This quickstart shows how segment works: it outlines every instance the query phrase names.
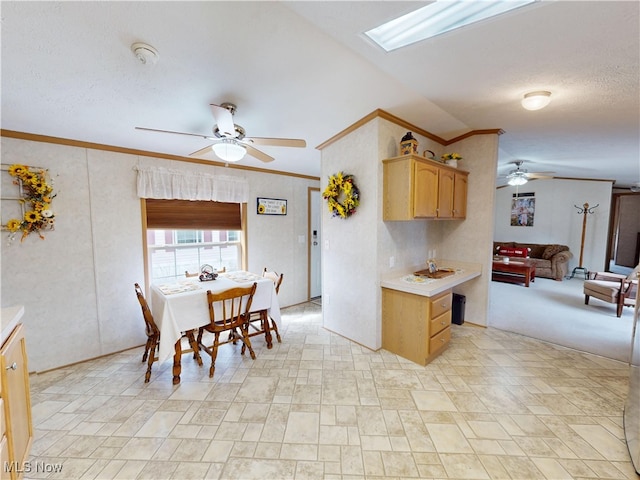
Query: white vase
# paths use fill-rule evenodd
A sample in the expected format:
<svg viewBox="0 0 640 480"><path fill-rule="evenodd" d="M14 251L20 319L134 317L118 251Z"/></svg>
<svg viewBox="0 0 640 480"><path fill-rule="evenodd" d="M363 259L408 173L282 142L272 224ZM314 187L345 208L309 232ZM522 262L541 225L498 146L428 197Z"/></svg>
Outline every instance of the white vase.
<svg viewBox="0 0 640 480"><path fill-rule="evenodd" d="M446 161L446 164L455 168L457 168L458 159L450 159Z"/></svg>

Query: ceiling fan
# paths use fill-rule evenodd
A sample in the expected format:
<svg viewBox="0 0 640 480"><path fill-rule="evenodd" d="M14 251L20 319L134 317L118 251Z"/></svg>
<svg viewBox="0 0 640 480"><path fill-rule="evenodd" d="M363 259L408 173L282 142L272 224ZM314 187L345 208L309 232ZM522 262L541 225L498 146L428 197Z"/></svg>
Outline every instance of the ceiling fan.
<svg viewBox="0 0 640 480"><path fill-rule="evenodd" d="M152 132L194 136L214 141L215 142L188 155L191 156L203 156L213 151L218 157L227 162L235 162L241 160L247 153L263 162L272 162L274 158L252 146L257 145L306 148L306 141L301 139L246 137L245 130L242 126L233 123L233 118L237 105L226 102L220 105L210 104L216 124L213 128L213 136L207 135L139 127L135 127L135 129Z"/></svg>
<svg viewBox="0 0 640 480"><path fill-rule="evenodd" d="M516 168L512 170L507 174L500 177L501 178L506 178L509 185L514 186L518 186L526 184L529 180L542 179L549 179L554 178L551 174L556 172L530 172L526 169L522 169L521 167L524 162L521 159L510 163L516 164Z"/></svg>

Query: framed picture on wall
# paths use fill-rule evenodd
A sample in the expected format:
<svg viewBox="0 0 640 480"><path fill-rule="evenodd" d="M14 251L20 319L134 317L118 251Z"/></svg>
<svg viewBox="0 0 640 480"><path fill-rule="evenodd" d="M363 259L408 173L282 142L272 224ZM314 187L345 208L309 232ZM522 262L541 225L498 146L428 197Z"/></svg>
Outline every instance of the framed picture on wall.
<svg viewBox="0 0 640 480"><path fill-rule="evenodd" d="M265 198L257 197L257 215L287 215L287 199L281 199Z"/></svg>
<svg viewBox="0 0 640 480"><path fill-rule="evenodd" d="M511 209L510 222L511 226L520 226L531 227L534 225L535 207L535 193L531 192L525 193L517 193L513 194Z"/></svg>

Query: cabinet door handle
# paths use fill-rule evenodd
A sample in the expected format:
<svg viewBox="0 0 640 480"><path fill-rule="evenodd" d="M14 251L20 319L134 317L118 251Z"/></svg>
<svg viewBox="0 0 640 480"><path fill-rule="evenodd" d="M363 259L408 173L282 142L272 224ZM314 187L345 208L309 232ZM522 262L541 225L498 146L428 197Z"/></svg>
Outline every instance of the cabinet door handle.
<svg viewBox="0 0 640 480"><path fill-rule="evenodd" d="M6 370L17 370L17 366L18 367L16 362L15 362L11 365L6 367Z"/></svg>
<svg viewBox="0 0 640 480"><path fill-rule="evenodd" d="M447 308L447 304L445 303L443 303L441 304L442 308Z"/></svg>
<svg viewBox="0 0 640 480"><path fill-rule="evenodd" d="M446 323L443 321L441 321L441 325L445 325Z"/></svg>

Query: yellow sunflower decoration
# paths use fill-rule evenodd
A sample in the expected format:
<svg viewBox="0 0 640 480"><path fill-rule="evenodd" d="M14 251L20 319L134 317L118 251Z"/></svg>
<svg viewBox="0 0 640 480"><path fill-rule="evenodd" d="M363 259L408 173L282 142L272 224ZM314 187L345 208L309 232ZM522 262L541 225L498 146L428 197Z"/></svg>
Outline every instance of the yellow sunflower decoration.
<svg viewBox="0 0 640 480"><path fill-rule="evenodd" d="M329 177L329 182L323 193L323 198L327 200L329 211L335 216L345 219L356 212L356 207L359 207L360 195L359 190L355 184L353 175L345 174L341 171Z"/></svg>
<svg viewBox="0 0 640 480"><path fill-rule="evenodd" d="M32 169L24 165L14 164L9 167L8 172L14 178L14 184L22 187L23 198L19 201L27 206L28 210L24 214L22 219L13 218L9 220L4 228L10 232L9 239L13 240L18 231L22 231L21 241L34 231L40 238L44 239L43 230L54 230L55 215L50 206L51 200L56 196L53 192L53 188L47 180L47 169Z"/></svg>

